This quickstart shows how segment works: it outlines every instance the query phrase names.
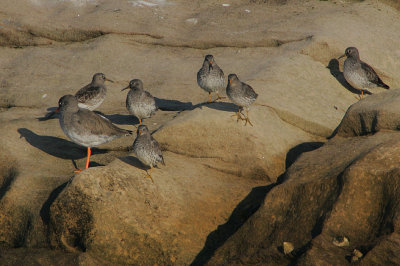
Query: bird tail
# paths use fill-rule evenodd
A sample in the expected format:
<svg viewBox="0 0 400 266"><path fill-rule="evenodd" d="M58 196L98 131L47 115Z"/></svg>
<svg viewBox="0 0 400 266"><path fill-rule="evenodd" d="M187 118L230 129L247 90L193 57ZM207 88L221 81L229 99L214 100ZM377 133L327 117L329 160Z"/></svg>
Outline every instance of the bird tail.
<svg viewBox="0 0 400 266"><path fill-rule="evenodd" d="M378 84L378 86L386 89L390 89L390 87L381 80L379 78L378 82L377 86Z"/></svg>

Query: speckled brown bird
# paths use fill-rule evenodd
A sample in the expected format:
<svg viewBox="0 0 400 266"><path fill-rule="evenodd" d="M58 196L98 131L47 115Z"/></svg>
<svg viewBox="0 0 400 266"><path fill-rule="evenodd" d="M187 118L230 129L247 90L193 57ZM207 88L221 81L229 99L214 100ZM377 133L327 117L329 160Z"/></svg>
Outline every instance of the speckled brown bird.
<svg viewBox="0 0 400 266"><path fill-rule="evenodd" d="M211 103L211 93L214 92L217 94L217 99L224 99L217 93L225 87L225 80L224 73L221 68L217 64L213 56L211 55L206 55L203 64L201 68L197 74L197 81L199 86L204 90L209 93L209 97L208 102Z"/></svg>
<svg viewBox="0 0 400 266"><path fill-rule="evenodd" d="M111 123L108 119L87 109L79 108L77 99L71 95L65 95L59 99L59 106L56 112L60 113L59 123L64 133L75 143L82 146L87 147L87 160L85 169L89 168L89 163L91 152L91 147L106 143L120 137L132 135L132 131L120 128ZM81 169L74 172L82 171Z"/></svg>
<svg viewBox="0 0 400 266"><path fill-rule="evenodd" d="M151 117L155 112L157 108L154 97L148 92L143 89L143 82L139 79L135 79L130 81L129 85L121 90L122 91L129 88L130 90L127 95L126 102L126 107L129 113L137 117L139 121L139 124L142 124L142 119Z"/></svg>
<svg viewBox="0 0 400 266"><path fill-rule="evenodd" d="M158 163L165 165L164 159L159 145L157 141L152 137L146 125L140 125L137 130L137 136L133 144L133 150L137 156L138 159L145 165L150 167L149 173L146 169L147 176L154 182L151 173L153 168L157 166Z"/></svg>
<svg viewBox="0 0 400 266"><path fill-rule="evenodd" d="M75 95L75 96L78 101L78 106L81 108L87 109L92 111L99 107L104 100L106 96L107 90L105 85L105 81L114 82L111 80L106 78L103 73L95 73L92 79L92 82L79 90Z"/></svg>
<svg viewBox="0 0 400 266"><path fill-rule="evenodd" d="M233 116L237 116L237 121L241 120L245 120L245 126L248 122L252 126L253 126L249 118L249 106L257 99L258 95L253 89L252 87L245 83L240 81L236 74L230 74L228 77L228 84L226 88L226 92L230 100L235 104L239 106L238 112ZM246 115L243 119L241 112L241 108L245 108Z"/></svg>
<svg viewBox="0 0 400 266"><path fill-rule="evenodd" d="M343 55L338 58L339 59L345 56L348 58L344 61L343 70L343 74L347 82L353 87L361 91L362 96L364 92L364 89L368 89L378 87L389 89L390 87L383 82L371 66L364 62L360 60L359 51L354 47L348 47Z"/></svg>

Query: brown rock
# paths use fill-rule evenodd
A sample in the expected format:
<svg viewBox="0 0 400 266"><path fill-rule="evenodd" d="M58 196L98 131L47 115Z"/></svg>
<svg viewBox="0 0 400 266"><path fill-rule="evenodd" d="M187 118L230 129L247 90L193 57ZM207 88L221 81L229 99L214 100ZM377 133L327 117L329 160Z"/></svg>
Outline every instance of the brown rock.
<svg viewBox="0 0 400 266"><path fill-rule="evenodd" d="M399 258L396 252L397 244L386 242L399 231L398 222L400 188L398 163L400 159L400 134L393 132L382 132L372 136L343 139L335 138L317 150L303 154L286 172L283 183L274 187L267 195L262 206L222 247L217 250L214 257L209 261L209 265L217 265L224 261L229 264L258 264L269 261L279 264L286 264L290 262L276 249L284 241L290 241L300 249L294 259L300 265L343 265L348 263L351 258L350 253L356 248L365 253L376 248L382 250L384 245L387 249L384 254L393 254L389 260L380 255L370 256L379 264L389 261L395 261ZM351 240L349 247L336 247L331 240L338 235L345 235Z"/></svg>
<svg viewBox="0 0 400 266"><path fill-rule="evenodd" d="M124 157L105 167L90 168L75 176L51 206L50 213L50 238L53 247L59 247L72 251L85 251L93 257L116 263L151 265L158 263L165 265L190 263L201 249L208 233L227 219L228 215L244 196L255 186L262 183L255 180L240 179L232 175L222 173L207 167L196 164L197 159L187 159L183 165L182 156L167 152L163 155L167 166L153 170L154 184L146 176L135 157Z"/></svg>
<svg viewBox="0 0 400 266"><path fill-rule="evenodd" d="M396 130L400 129L400 107L399 103L400 99L400 89L395 89L393 90L387 91L369 96L350 106L340 124L336 130L335 135L346 137L367 135L382 130Z"/></svg>

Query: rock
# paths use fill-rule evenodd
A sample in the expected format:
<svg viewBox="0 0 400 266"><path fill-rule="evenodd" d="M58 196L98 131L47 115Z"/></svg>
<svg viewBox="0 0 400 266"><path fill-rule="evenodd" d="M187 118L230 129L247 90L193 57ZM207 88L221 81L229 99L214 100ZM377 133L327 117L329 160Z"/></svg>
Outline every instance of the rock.
<svg viewBox="0 0 400 266"><path fill-rule="evenodd" d="M400 108L398 103L400 100L400 89L391 89L391 90L369 96L362 100L354 104L349 108L340 124L336 130L336 134L335 135L344 137L359 136L376 133L381 130L399 130L400 126Z"/></svg>
<svg viewBox="0 0 400 266"><path fill-rule="evenodd" d="M283 242L283 246L282 244L283 248L284 254L287 255L291 253L294 249L294 247L292 243L290 242Z"/></svg>
<svg viewBox="0 0 400 266"><path fill-rule="evenodd" d="M59 247L71 251L84 251L94 257L111 263L148 265L158 263L165 265L178 264L189 264L201 249L208 233L228 218L227 216L245 195L255 186L262 183L258 181L242 179L210 168L204 165L195 164L198 159L187 159L185 164L182 164L182 156L168 152L163 154L167 166L153 170L154 184L145 175L145 171L139 168L140 164L135 157L124 157L104 167L89 168L74 177L53 203L50 209L50 239L53 247Z"/></svg>
<svg viewBox="0 0 400 266"><path fill-rule="evenodd" d="M376 248L393 234L398 232L397 224L399 208L399 200L398 163L400 159L400 152L397 147L400 143L400 132L380 132L372 136L349 138L348 139L334 138L317 150L305 153L288 169L283 178L283 182L275 187L267 194L263 204L242 226L236 233L232 236L215 252L215 256L210 259L207 265L219 265L224 261L228 264L258 264L264 261L273 261L277 264L287 264L291 261L301 265L316 265L326 263L332 265L344 265L348 263L346 257L348 253L346 248L332 246L332 239L339 235L344 235L350 239L350 251L361 246L369 250ZM302 250L297 257L290 259L278 252L277 248L284 241L289 241ZM391 245L386 252L394 255L389 261L394 261L399 257L395 251L396 245ZM374 257L376 264L384 264L386 259Z"/></svg>
<svg viewBox="0 0 400 266"><path fill-rule="evenodd" d="M291 148L303 142L310 142L321 139L311 135L289 124L282 121L273 109L263 106L254 106L249 113L254 127L246 126L241 121L237 122L232 116L237 108L234 104L225 102L206 104L189 112L184 112L155 133L155 137L164 149L193 158L211 158L230 163L228 168L222 168L222 164L218 169L235 175L266 180L273 181L285 171L285 163L286 155ZM269 132L267 138L264 132Z"/></svg>
<svg viewBox="0 0 400 266"><path fill-rule="evenodd" d="M332 241L335 246L342 247L346 247L350 245L350 243L347 237L339 236L340 237L335 237L333 241Z"/></svg>

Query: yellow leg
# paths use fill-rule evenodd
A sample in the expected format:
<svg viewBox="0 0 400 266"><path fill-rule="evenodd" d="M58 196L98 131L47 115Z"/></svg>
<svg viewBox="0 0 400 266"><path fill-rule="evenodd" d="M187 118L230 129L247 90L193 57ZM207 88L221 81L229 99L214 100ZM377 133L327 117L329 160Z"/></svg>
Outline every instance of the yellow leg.
<svg viewBox="0 0 400 266"><path fill-rule="evenodd" d="M246 110L246 115L247 115L245 119L244 118L245 122L245 126L246 126L248 122L251 126L253 126L249 119L249 112L250 111Z"/></svg>
<svg viewBox="0 0 400 266"><path fill-rule="evenodd" d="M236 116L237 118L237 122L240 120L245 120L242 116L241 111L240 113L240 108L239 106L238 112L233 115L232 116L232 117Z"/></svg>
<svg viewBox="0 0 400 266"><path fill-rule="evenodd" d="M217 93L219 92L216 92L217 96L217 99L215 100L218 100L226 98L227 97L222 97Z"/></svg>
<svg viewBox="0 0 400 266"><path fill-rule="evenodd" d="M142 121L139 117L139 123L141 126L142 122Z"/></svg>
<svg viewBox="0 0 400 266"><path fill-rule="evenodd" d="M151 174L153 167L151 167L149 171L146 170L147 175L145 176L149 178L150 178L153 183L154 183L154 181L151 175Z"/></svg>

